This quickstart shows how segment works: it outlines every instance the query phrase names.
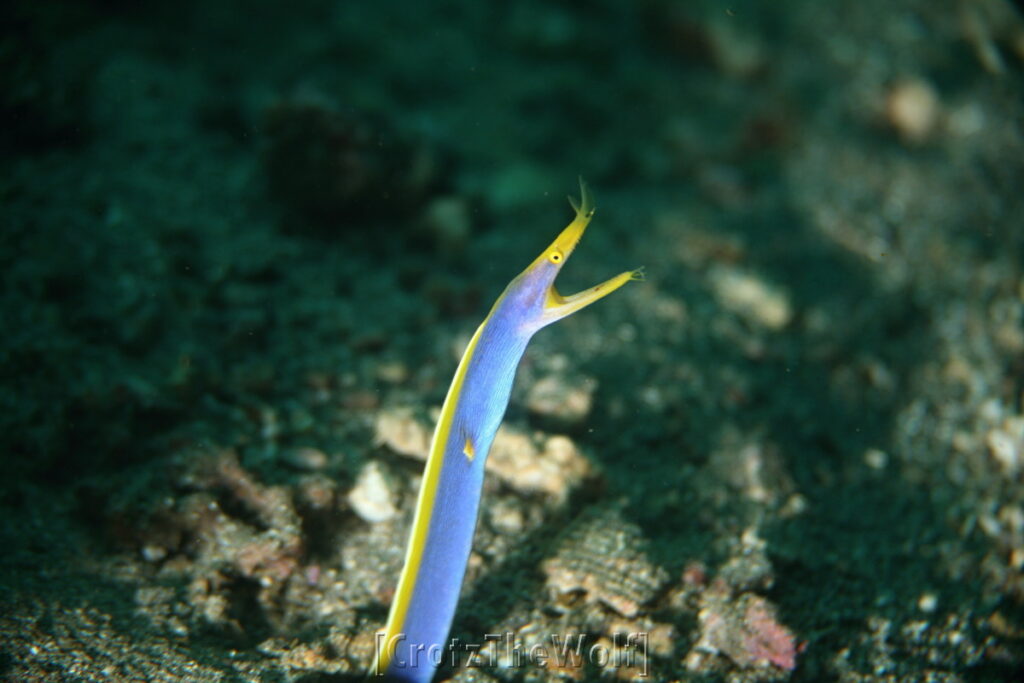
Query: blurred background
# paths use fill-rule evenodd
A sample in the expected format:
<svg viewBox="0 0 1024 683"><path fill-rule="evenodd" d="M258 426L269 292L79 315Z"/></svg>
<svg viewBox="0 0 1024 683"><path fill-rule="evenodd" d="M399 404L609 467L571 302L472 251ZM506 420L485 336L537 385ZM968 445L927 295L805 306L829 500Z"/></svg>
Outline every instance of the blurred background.
<svg viewBox="0 0 1024 683"><path fill-rule="evenodd" d="M453 634L475 643L486 633L511 633L528 648L555 632L628 655L623 633L648 633L648 649L621 666L582 662L441 668L439 681L649 680L1013 681L1024 662L1024 192L1024 22L1019 4L1004 0L783 2L571 2L141 2L7 2L0 11L0 463L0 674L10 680L362 681L395 588L432 424L465 344L502 290L568 222L579 175L594 188L598 214L558 284L568 294L640 265L647 277L536 337L521 367L504 427L492 451L476 545Z"/></svg>

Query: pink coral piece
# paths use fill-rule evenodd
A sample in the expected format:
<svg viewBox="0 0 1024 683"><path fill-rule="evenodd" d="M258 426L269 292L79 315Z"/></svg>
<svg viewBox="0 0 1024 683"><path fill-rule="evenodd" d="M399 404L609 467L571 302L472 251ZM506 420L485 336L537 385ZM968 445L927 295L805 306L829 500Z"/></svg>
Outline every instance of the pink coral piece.
<svg viewBox="0 0 1024 683"><path fill-rule="evenodd" d="M744 617L745 634L743 642L749 656L754 660L766 661L785 670L794 670L797 650L793 634L783 625L776 620L773 611L763 599L757 598L750 601Z"/></svg>

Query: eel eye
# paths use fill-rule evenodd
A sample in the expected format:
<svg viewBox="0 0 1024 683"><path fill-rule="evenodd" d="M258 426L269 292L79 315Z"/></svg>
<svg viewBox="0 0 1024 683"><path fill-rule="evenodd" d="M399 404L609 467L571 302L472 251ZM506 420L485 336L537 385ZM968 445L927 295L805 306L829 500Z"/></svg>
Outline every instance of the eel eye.
<svg viewBox="0 0 1024 683"><path fill-rule="evenodd" d="M561 251L556 249L549 253L548 258L549 261L554 264L558 264L562 262L564 257Z"/></svg>

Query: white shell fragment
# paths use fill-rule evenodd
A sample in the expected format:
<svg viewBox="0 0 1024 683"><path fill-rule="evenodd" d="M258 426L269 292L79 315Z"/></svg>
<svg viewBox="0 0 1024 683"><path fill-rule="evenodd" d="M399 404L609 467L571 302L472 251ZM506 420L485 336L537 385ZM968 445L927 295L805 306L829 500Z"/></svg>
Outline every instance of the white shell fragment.
<svg viewBox="0 0 1024 683"><path fill-rule="evenodd" d="M371 461L364 466L358 475L355 487L349 493L347 499L349 504L359 517L370 523L377 523L389 520L397 514L397 509L393 502L394 497L390 487L390 483L379 463L375 461Z"/></svg>

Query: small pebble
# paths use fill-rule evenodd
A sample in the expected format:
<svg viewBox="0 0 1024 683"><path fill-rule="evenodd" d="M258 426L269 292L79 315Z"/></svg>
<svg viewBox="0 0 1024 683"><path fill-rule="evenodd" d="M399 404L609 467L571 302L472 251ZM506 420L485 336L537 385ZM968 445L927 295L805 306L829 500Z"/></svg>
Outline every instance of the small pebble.
<svg viewBox="0 0 1024 683"><path fill-rule="evenodd" d="M350 491L347 499L352 508L360 518L370 523L382 522L392 518L398 513L393 501L393 494L388 479L379 463L372 461L365 465L358 475L355 487Z"/></svg>
<svg viewBox="0 0 1024 683"><path fill-rule="evenodd" d="M524 516L521 509L507 501L502 501L498 500L488 510L489 520L494 529L500 533L509 535L513 535L521 533L525 524Z"/></svg>
<svg viewBox="0 0 1024 683"><path fill-rule="evenodd" d="M1024 457L1024 416L1012 416L1005 419L1000 426L989 431L986 436L986 443L992 456L1000 465L1005 473L1010 476L1014 475L1021 469L1021 462Z"/></svg>
<svg viewBox="0 0 1024 683"><path fill-rule="evenodd" d="M315 471L322 470L328 464L328 456L322 451L316 448L310 447L299 447L285 452L284 457L285 462L295 468L300 470L309 471Z"/></svg>
<svg viewBox="0 0 1024 683"><path fill-rule="evenodd" d="M378 443L386 446L394 452L419 459L425 460L428 454L431 437L431 431L425 424L415 418L411 411L402 409L386 409L378 413L375 425L375 439Z"/></svg>
<svg viewBox="0 0 1024 683"><path fill-rule="evenodd" d="M933 132L939 116L939 99L933 87L925 81L918 79L910 79L898 83L891 87L887 94L885 108L887 121L904 142L915 144L923 143Z"/></svg>
<svg viewBox="0 0 1024 683"><path fill-rule="evenodd" d="M432 201L426 208L423 215L423 228L430 234L441 249L447 253L456 253L462 250L471 231L472 227L469 204L461 197L442 197Z"/></svg>
<svg viewBox="0 0 1024 683"><path fill-rule="evenodd" d="M161 546L153 545L147 545L142 548L141 552L143 557L146 561L155 563L165 558L167 554L167 550Z"/></svg>
<svg viewBox="0 0 1024 683"><path fill-rule="evenodd" d="M784 292L752 274L730 266L717 266L710 271L711 284L717 299L723 306L751 322L773 330L783 329L792 317L792 307L788 297Z"/></svg>
<svg viewBox="0 0 1024 683"><path fill-rule="evenodd" d="M593 395L597 385L595 380L588 378L573 381L557 376L546 376L537 381L529 390L527 398L527 407L532 413L551 420L564 427L577 425L586 419L591 410Z"/></svg>
<svg viewBox="0 0 1024 683"><path fill-rule="evenodd" d="M409 374L407 366L400 361L391 361L382 363L377 366L376 373L377 378L382 381L391 384L400 384L406 381Z"/></svg>
<svg viewBox="0 0 1024 683"><path fill-rule="evenodd" d="M881 470L886 467L888 460L888 456L884 451L874 448L869 448L864 455L864 461L869 467L875 470Z"/></svg>

